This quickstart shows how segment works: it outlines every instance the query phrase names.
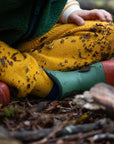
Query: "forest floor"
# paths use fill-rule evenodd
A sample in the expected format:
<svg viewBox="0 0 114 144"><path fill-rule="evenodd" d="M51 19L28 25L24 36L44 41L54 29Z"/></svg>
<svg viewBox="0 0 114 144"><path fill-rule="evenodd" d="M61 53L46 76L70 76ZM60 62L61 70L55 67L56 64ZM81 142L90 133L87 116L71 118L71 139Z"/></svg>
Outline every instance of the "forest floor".
<svg viewBox="0 0 114 144"><path fill-rule="evenodd" d="M82 93L68 97L61 101L41 101L43 100L36 98L38 97L31 97L25 98L21 100L16 98L16 99L12 97L12 99L10 103L7 107L1 108L0 113L0 144L114 144L114 121L109 118L113 116L113 110L111 115L107 114L105 110L101 105L97 106L94 104L92 104L92 107L96 109L91 109L90 105L85 107L89 107L89 109L88 109L82 106L86 104L86 103L87 102L83 103L84 99L81 100L76 98L80 96L82 97L83 96L85 92L83 93L82 91ZM90 102L91 104L91 100L87 100ZM79 104L79 102L81 104L81 108ZM104 95L105 97L105 93L104 91ZM16 141L16 139L18 140L20 141ZM89 92L88 90L86 93ZM105 87L104 90L105 92Z"/></svg>

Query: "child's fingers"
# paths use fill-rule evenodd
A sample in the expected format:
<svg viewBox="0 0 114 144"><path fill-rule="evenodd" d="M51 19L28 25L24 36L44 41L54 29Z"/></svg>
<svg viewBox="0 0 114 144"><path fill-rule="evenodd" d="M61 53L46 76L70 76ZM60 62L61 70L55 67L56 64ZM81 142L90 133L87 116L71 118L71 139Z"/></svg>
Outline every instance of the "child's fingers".
<svg viewBox="0 0 114 144"><path fill-rule="evenodd" d="M85 24L85 20L93 20L108 21L112 21L113 20L111 14L108 12L104 10L100 9L101 10L95 9L92 10L88 11L90 10L85 10L75 11L70 14L67 20L68 23L74 23L80 26Z"/></svg>
<svg viewBox="0 0 114 144"><path fill-rule="evenodd" d="M112 21L112 17L111 14L104 10L99 10L95 9L90 11L90 16L94 18L92 19L98 19L102 21Z"/></svg>
<svg viewBox="0 0 114 144"><path fill-rule="evenodd" d="M85 23L84 19L83 18L79 16L74 12L74 14L73 12L71 16L69 16L68 21L68 23L74 23L78 25L79 26L86 24Z"/></svg>
<svg viewBox="0 0 114 144"><path fill-rule="evenodd" d="M106 18L105 15L103 13L99 11L99 13L96 13L97 16L96 16L96 19L102 20L101 21L106 21ZM98 17L98 18L97 18Z"/></svg>
<svg viewBox="0 0 114 144"><path fill-rule="evenodd" d="M113 21L112 15L108 12L104 10L102 10L104 14L107 21Z"/></svg>

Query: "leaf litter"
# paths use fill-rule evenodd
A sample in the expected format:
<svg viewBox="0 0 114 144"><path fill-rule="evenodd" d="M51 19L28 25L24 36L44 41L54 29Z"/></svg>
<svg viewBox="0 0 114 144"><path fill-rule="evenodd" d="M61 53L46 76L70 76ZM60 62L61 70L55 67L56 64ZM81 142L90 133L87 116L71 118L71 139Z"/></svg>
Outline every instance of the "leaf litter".
<svg viewBox="0 0 114 144"><path fill-rule="evenodd" d="M0 109L0 127L7 131L11 138L17 139L24 144L45 144L43 143L50 144L69 144L82 143L90 144L101 143L110 144L112 143L114 130L112 127L112 124L114 127L114 123L112 120L108 119L106 114L104 110L103 109L97 110L89 110L83 107L79 107L76 103L75 100L76 96L72 96L64 99L65 100L59 101L44 101L35 97L30 97L22 99L18 99L12 100L8 106ZM102 123L101 121L96 124L96 122L103 119L107 120L105 125L106 127L99 125ZM90 130L90 126L92 128L91 124L95 124L94 125L93 129ZM0 141L6 140L8 138L1 139L1 135L0 137ZM107 135L104 133L110 133L109 135L107 134ZM84 131L86 128L86 132ZM2 133L2 129L1 131L0 133ZM37 134L33 133L37 132ZM8 144L10 143L6 143L4 144ZM109 129L106 128L108 127ZM29 132L29 137L28 135Z"/></svg>

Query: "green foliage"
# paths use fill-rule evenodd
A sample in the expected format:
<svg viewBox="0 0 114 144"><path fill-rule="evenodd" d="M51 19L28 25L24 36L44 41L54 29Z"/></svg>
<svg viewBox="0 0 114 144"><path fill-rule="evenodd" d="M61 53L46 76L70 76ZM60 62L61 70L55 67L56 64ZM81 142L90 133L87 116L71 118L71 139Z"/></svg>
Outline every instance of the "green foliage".
<svg viewBox="0 0 114 144"><path fill-rule="evenodd" d="M89 117L87 116L89 115L85 114L81 116L76 120L76 123L81 123Z"/></svg>
<svg viewBox="0 0 114 144"><path fill-rule="evenodd" d="M20 113L20 109L19 111L17 108L9 107L5 107L3 110L3 116L7 117L11 117L16 115L16 114Z"/></svg>

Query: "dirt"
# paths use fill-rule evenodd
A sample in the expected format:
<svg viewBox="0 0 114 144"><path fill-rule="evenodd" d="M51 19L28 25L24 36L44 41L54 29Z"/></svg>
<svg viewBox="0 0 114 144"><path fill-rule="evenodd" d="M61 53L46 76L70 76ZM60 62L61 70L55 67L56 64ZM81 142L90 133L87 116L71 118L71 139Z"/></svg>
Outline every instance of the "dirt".
<svg viewBox="0 0 114 144"><path fill-rule="evenodd" d="M56 133L65 127L70 125L75 126L87 124L94 123L99 120L107 117L107 115L103 112L105 111L91 111L84 109L78 108L77 105L73 103L74 96L65 99L61 101L51 101L53 102L45 101L41 100L35 97L30 97L23 99L13 99L7 107L1 108L0 113L0 127L3 127L8 133L34 131L38 130L53 129L50 137L50 134L43 138L43 140L46 139L46 144L49 142L49 143L58 144L70 144L77 143L96 144L92 138L92 137L96 134L97 130L87 131L89 132L83 133L78 133L75 135L79 135L78 139L74 139L74 134L68 135L67 134L68 138L66 139L61 136L59 136L59 138L56 137ZM104 140L101 142L100 140L100 143L110 144L112 142L108 140ZM33 144L34 141L30 142L31 141L24 142L26 141L21 140L21 142L29 144ZM41 139L35 141L42 143ZM92 136L89 134L90 132L94 132ZM101 127L101 129L100 134L104 133L103 132Z"/></svg>

